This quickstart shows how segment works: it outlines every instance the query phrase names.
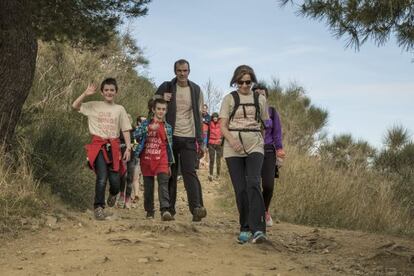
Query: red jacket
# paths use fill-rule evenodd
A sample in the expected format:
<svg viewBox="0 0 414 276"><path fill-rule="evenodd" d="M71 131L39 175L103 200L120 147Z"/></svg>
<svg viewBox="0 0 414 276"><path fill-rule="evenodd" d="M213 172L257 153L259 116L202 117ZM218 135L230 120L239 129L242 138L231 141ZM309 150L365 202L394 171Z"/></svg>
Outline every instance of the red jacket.
<svg viewBox="0 0 414 276"><path fill-rule="evenodd" d="M210 144L217 145L221 145L222 141L222 136L220 128L220 122L219 120L216 124L212 119L209 126L209 136L208 143Z"/></svg>
<svg viewBox="0 0 414 276"><path fill-rule="evenodd" d="M107 164L112 164L112 171L119 172L121 176L126 172L126 168L122 159L121 151L120 146L120 138L108 139L104 139L98 136L93 135L91 144L84 145L87 152L87 156L90 167L95 172L95 161L101 149L105 160ZM111 149L112 161L108 154L106 148L105 148L108 143L111 145Z"/></svg>

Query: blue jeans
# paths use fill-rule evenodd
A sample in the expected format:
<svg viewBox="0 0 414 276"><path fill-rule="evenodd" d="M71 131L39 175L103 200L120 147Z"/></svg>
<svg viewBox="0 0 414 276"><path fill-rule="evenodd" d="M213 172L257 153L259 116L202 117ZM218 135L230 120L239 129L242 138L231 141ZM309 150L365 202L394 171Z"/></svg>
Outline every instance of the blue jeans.
<svg viewBox="0 0 414 276"><path fill-rule="evenodd" d="M111 170L110 164L107 164L104 158L102 151L100 151L95 161L95 168L96 178L95 193L94 208L100 207L105 208L105 197L106 183L109 178L110 187L109 191L111 195L117 195L120 190L120 178L119 173Z"/></svg>

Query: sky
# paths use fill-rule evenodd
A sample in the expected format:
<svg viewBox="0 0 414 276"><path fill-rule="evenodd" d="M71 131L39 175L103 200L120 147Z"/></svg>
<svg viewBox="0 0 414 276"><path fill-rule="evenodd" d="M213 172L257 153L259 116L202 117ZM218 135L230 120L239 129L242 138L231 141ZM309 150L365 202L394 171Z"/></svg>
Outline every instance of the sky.
<svg viewBox="0 0 414 276"><path fill-rule="evenodd" d="M184 58L190 62L191 68L190 79L203 87L210 79L214 86L226 93L232 90L229 83L235 68L243 63L253 67L258 78L269 83L276 77L284 88L293 82L303 87L314 105L327 110L329 114L326 130L330 136L349 133L355 138L364 140L376 147L381 147L386 130L395 125L403 125L414 135L414 69L413 54L402 51L392 37L384 46L378 47L370 40L357 51L352 48L346 48L346 38L336 39L324 23L297 16L294 8L290 5L281 8L276 0L249 1L245 0L154 0L148 5L149 11L147 16L130 21L127 28L144 51L144 55L150 62L146 68L138 68L139 73L148 77L157 85L174 77L173 64L177 59Z"/></svg>

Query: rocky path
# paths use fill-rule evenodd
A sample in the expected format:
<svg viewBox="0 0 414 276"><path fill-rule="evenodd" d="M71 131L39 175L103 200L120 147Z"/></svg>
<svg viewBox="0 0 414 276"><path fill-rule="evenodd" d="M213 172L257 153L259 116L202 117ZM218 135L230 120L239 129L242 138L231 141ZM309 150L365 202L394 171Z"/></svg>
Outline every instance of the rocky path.
<svg viewBox="0 0 414 276"><path fill-rule="evenodd" d="M208 182L205 175L201 172L205 201L208 212L207 218L199 223L192 223L186 204L183 184L179 182L178 211L175 222L161 222L158 214L155 220L146 220L141 201L138 208L129 210L112 209L113 215L107 221L94 221L91 210L84 213L64 212L45 217L45 226L38 229L34 228L23 233L19 239L0 241L0 275L126 275L131 273L138 275L310 275L414 275L414 242L394 237L369 234L360 232L315 228L283 223L276 224L267 230L270 240L268 244L256 245L252 244L240 245L236 243L238 227L236 210L226 210L221 203L223 197L219 182Z"/></svg>

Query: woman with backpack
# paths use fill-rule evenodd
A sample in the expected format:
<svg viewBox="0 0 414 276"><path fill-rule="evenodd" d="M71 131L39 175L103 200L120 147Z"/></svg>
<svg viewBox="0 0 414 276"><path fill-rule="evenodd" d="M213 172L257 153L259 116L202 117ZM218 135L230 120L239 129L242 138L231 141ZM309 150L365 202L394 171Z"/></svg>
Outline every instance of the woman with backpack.
<svg viewBox="0 0 414 276"><path fill-rule="evenodd" d="M278 164L277 160L282 160L285 158L285 154L282 143L282 129L278 113L274 107L268 106L269 119L265 121L265 132L264 159L261 173L262 179L262 191L266 212L265 214L266 226L270 227L273 225L273 221L269 211L270 204L273 194L275 184L275 180L278 176ZM268 90L266 86L261 84L256 84L252 90L256 93L258 93L264 96L268 99Z"/></svg>
<svg viewBox="0 0 414 276"><path fill-rule="evenodd" d="M249 66L245 65L240 65L235 70L230 85L238 89L224 97L220 110L221 130L225 140L223 146L223 153L234 189L239 213L240 231L238 238L238 242L242 244L251 240L254 243L260 243L266 241L265 207L260 186L260 179L261 171L264 155L264 141L262 133L263 121L268 119L268 114L266 106L266 100L264 96L253 92L251 88L253 84L258 82L253 69Z"/></svg>

